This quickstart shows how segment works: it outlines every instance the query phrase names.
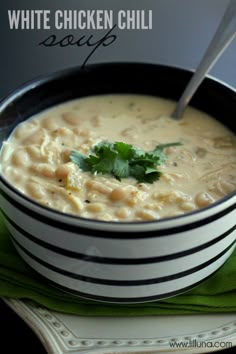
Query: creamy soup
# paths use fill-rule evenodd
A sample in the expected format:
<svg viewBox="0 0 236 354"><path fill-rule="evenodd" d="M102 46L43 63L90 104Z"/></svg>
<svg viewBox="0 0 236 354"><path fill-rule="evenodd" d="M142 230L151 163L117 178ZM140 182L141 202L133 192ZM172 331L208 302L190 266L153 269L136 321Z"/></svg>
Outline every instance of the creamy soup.
<svg viewBox="0 0 236 354"><path fill-rule="evenodd" d="M174 102L154 97L138 95L104 95L83 98L64 103L49 109L20 124L3 145L1 156L1 167L3 175L20 191L45 206L82 217L110 221L136 221L151 220L184 214L209 205L220 199L236 189L236 136L220 123L206 114L191 108L186 109L183 119L176 121L169 117L174 108ZM164 149L167 159L158 169L162 172L160 178L153 183L138 182L135 178L129 177L118 180L111 175L84 171L77 165L71 161L71 151L78 151L88 156L95 144L105 140L111 142L125 142L149 152L159 144L181 142L181 146L172 146Z"/></svg>

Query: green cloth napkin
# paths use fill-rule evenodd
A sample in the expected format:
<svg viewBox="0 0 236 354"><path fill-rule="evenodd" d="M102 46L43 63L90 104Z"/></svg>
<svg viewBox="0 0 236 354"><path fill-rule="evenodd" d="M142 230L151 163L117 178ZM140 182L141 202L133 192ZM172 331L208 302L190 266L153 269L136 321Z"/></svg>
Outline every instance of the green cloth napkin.
<svg viewBox="0 0 236 354"><path fill-rule="evenodd" d="M129 305L116 305L87 300L64 293L51 286L39 275L30 268L18 255L10 240L8 232L0 214L0 297L8 297L18 299L29 299L52 310L72 314L91 316L133 316L156 315L171 315L232 312L236 312L236 250L222 268L206 281L194 289L184 294L166 300L149 303Z"/></svg>

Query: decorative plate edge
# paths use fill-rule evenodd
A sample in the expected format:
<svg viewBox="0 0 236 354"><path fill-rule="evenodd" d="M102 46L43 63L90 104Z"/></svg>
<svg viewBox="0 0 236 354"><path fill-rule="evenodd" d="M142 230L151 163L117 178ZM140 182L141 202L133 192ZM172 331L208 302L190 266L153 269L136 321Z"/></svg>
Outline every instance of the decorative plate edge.
<svg viewBox="0 0 236 354"><path fill-rule="evenodd" d="M57 318L56 312L51 311L31 301L25 301L3 298L3 301L11 308L25 321L38 337L49 354L56 354L77 353L81 352L92 353L95 349L97 354L116 354L120 353L124 354L128 353L149 354L163 352L167 353L180 352L181 349L186 353L186 348L170 348L169 342L184 342L196 340L198 342L205 341L214 343L220 339L231 341L233 347L236 345L236 320L235 320L220 327L186 336L166 337L151 339L147 338L135 339L124 339L120 338L108 339L104 338L98 339L79 338L74 335L67 326L65 326L61 320ZM187 353L200 353L199 348L190 347ZM211 352L215 347L202 348L204 353Z"/></svg>

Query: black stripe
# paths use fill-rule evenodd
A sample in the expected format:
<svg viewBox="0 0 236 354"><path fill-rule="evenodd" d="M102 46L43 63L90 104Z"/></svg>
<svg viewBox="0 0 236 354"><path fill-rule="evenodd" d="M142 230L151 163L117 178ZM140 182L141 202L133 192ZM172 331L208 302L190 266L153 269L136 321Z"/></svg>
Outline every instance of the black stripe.
<svg viewBox="0 0 236 354"><path fill-rule="evenodd" d="M67 232L78 233L85 236L88 235L93 237L108 238L125 239L146 238L168 236L178 233L188 231L210 223L226 215L235 209L236 203L218 213L195 222L171 228L161 230L143 231L129 231L131 232L123 231L116 231L112 230L110 231L94 229L90 229L79 226L71 225L58 220L54 220L38 213L18 202L5 193L4 191L0 190L1 195L12 205L31 217L43 223L58 229L66 230ZM45 211L49 211L57 216L61 216L63 213L50 209L35 202L26 196L22 196L18 191L17 193L21 198L25 199L39 208ZM110 225L111 226L117 224L117 222L108 222L91 219L90 222L95 222L99 224L106 224L106 227ZM66 217L75 220L80 220L80 216L67 215L65 214ZM158 224L158 221L147 221L138 223L142 224ZM124 225L137 225L137 222L124 222ZM183 223L187 214L181 216ZM199 211L192 212L192 214L200 213L200 209ZM181 217L169 218L169 220L180 218ZM4 181L7 187L10 187ZM167 220L168 219L162 219L161 221ZM17 192L12 188L15 193Z"/></svg>
<svg viewBox="0 0 236 354"><path fill-rule="evenodd" d="M217 255L211 259L199 265L185 271L166 276L161 277L142 280L116 280L96 278L73 273L69 271L62 269L48 263L34 255L24 247L12 236L13 240L21 250L31 258L31 259L45 267L55 272L64 276L85 282L107 285L116 286L138 286L156 284L166 282L172 280L178 279L194 273L210 265L220 258L235 244L236 240L235 240L225 249Z"/></svg>
<svg viewBox="0 0 236 354"><path fill-rule="evenodd" d="M133 265L138 264L146 264L167 261L187 256L193 254L209 247L219 242L225 238L233 232L236 228L236 226L231 228L219 236L214 238L214 239L196 247L183 251L167 255L145 258L137 258L133 259L129 258L121 258L101 257L92 255L88 255L73 251L62 248L41 240L24 230L13 221L3 212L4 216L14 229L18 231L22 236L39 245L55 253L71 258L80 259L84 261L91 262L106 264Z"/></svg>
<svg viewBox="0 0 236 354"><path fill-rule="evenodd" d="M131 297L127 298L123 297L109 297L91 294L78 291L59 284L52 280L39 274L39 275L43 280L48 282L48 284L59 290L71 295L75 297L81 297L86 299L111 303L119 304L119 303L135 305L140 303L149 302L153 302L156 300L162 300L182 294L198 286L210 278L216 273L224 266L225 261L221 266L212 273L205 278L193 284L175 291L170 292L157 295L142 297Z"/></svg>

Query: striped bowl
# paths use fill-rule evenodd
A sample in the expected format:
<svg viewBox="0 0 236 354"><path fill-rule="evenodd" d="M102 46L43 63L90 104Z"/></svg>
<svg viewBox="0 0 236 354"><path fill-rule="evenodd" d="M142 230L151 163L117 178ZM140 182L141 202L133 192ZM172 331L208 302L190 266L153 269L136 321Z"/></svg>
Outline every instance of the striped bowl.
<svg viewBox="0 0 236 354"><path fill-rule="evenodd" d="M235 206L236 198L235 192L209 207L181 216L154 221L140 222L109 222L86 219L61 213L41 205L18 192L4 177L0 175L0 203L2 212L13 242L20 255L29 265L55 285L65 290L80 296L101 301L121 303L137 303L167 298L184 292L194 287L219 269L234 250L236 238L235 224L236 214ZM36 113L55 104L78 97L96 94L111 93L142 93L177 99L193 73L180 69L157 65L130 63L92 65L85 68L70 69L27 84L10 95L0 103L1 135L6 137L15 125ZM192 105L220 119L234 131L236 122L229 118L236 117L236 94L234 90L222 83L211 78L206 78L194 99Z"/></svg>

